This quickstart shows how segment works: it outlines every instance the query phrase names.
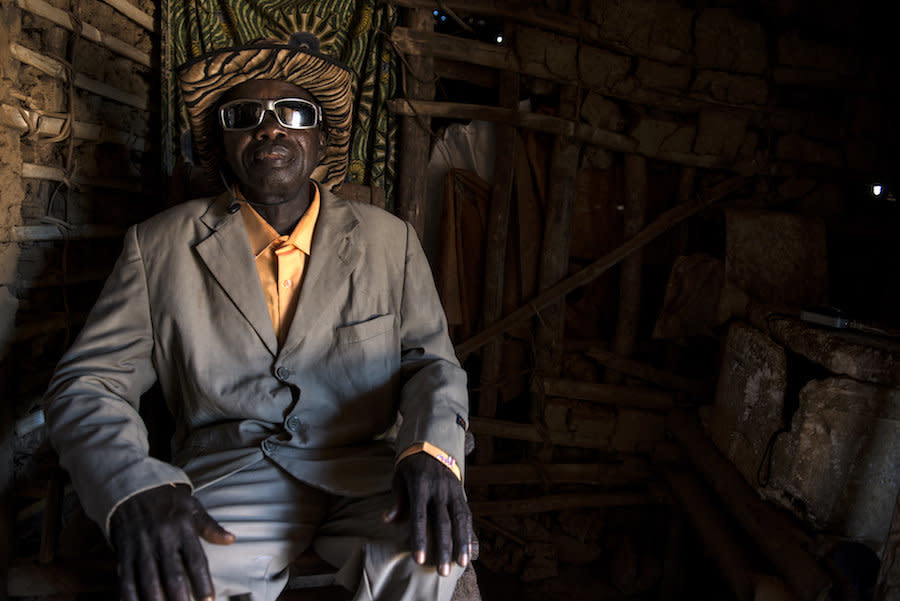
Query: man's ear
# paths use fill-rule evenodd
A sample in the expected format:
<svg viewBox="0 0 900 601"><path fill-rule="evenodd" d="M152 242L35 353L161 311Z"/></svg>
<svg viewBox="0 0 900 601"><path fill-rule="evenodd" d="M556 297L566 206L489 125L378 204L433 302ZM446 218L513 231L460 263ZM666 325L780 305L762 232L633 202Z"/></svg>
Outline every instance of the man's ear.
<svg viewBox="0 0 900 601"><path fill-rule="evenodd" d="M321 128L319 131L319 153L322 154L327 146L328 137L327 132L325 128Z"/></svg>

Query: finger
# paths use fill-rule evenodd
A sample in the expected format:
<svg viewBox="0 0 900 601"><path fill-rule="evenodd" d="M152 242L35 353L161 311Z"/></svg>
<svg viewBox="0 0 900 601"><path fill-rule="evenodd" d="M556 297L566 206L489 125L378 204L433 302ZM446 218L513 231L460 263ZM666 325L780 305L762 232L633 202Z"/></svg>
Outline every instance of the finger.
<svg viewBox="0 0 900 601"><path fill-rule="evenodd" d="M161 582L168 601L190 601L188 589L188 581L185 572L185 567L180 553L167 553L160 558L160 568Z"/></svg>
<svg viewBox="0 0 900 601"><path fill-rule="evenodd" d="M136 568L136 579L138 590L140 601L165 601L165 598L160 580L160 573L156 562L151 554L144 554L137 563Z"/></svg>
<svg viewBox="0 0 900 601"><path fill-rule="evenodd" d="M470 546L472 537L472 522L471 513L466 503L462 502L458 499L453 503L452 512L453 542L458 564L464 568L469 562L471 552Z"/></svg>
<svg viewBox="0 0 900 601"><path fill-rule="evenodd" d="M138 601L137 585L135 581L135 571L133 562L130 556L127 558L120 558L118 566L120 593L122 601Z"/></svg>
<svg viewBox="0 0 900 601"><path fill-rule="evenodd" d="M431 526L434 537L435 545L435 556L439 574L442 576L449 576L452 551L452 532L451 523L446 503L433 503L431 515L432 521Z"/></svg>
<svg viewBox="0 0 900 601"><path fill-rule="evenodd" d="M398 519L400 515L401 509L401 504L399 496L395 496L395 500L385 511L382 517L383 522L387 523L392 522Z"/></svg>
<svg viewBox="0 0 900 601"><path fill-rule="evenodd" d="M197 508L193 514L193 519L195 528L198 535L208 542L221 545L229 545L233 543L235 539L235 535L226 530L204 510L198 501Z"/></svg>
<svg viewBox="0 0 900 601"><path fill-rule="evenodd" d="M187 573L195 598L201 601L212 600L215 594L212 579L208 567L208 562L199 540L195 535L186 538L182 549L183 561L187 569Z"/></svg>
<svg viewBox="0 0 900 601"><path fill-rule="evenodd" d="M425 564L427 539L428 503L429 501L425 487L416 487L415 490L410 491L410 514L411 536L411 546L415 561L420 565Z"/></svg>

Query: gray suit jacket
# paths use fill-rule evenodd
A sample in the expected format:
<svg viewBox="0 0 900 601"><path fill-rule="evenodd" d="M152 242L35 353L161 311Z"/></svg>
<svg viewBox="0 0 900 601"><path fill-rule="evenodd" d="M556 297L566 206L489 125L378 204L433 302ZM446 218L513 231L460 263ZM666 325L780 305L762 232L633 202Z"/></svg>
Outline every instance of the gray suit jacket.
<svg viewBox="0 0 900 601"><path fill-rule="evenodd" d="M297 478L335 494L361 496L390 489L394 452L421 440L431 442L462 462L467 408L466 376L456 360L427 261L412 227L381 209L344 200L323 190L319 216L295 316L283 346L279 350L240 212L228 213L231 195L195 200L173 208L127 230L122 253L79 337L60 362L45 399L50 436L89 516L108 531L108 519L119 503L139 492L166 483L188 483L197 489L268 455ZM148 457L147 431L138 413L139 398L158 380L176 423L173 465Z"/></svg>

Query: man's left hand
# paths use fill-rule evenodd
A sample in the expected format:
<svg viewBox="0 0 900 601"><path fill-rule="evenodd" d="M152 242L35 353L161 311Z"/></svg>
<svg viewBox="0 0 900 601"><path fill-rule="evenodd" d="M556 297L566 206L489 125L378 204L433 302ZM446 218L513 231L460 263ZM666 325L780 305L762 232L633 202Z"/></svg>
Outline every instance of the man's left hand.
<svg viewBox="0 0 900 601"><path fill-rule="evenodd" d="M451 558L455 557L458 564L465 568L471 556L472 518L461 483L452 472L438 461L426 453L416 453L402 459L396 468L394 483L395 503L384 515L385 522L401 519L408 511L411 527L411 547L414 559L420 565L425 563L427 541L430 530L438 572L442 576L449 575Z"/></svg>

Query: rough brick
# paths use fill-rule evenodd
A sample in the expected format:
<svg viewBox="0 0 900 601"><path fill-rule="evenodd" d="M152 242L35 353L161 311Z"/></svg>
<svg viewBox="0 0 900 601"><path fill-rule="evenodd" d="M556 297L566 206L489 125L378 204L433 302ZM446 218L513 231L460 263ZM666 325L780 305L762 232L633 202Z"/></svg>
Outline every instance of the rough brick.
<svg viewBox="0 0 900 601"><path fill-rule="evenodd" d="M638 152L651 155L660 151L677 152L690 152L696 132L693 126L685 126L673 121L645 118L640 120L635 128L629 134L638 141Z"/></svg>
<svg viewBox="0 0 900 601"><path fill-rule="evenodd" d="M694 146L694 151L698 154L705 154L722 156L733 160L737 155L745 136L747 124L747 118L727 112L712 109L702 110L699 116L697 137Z"/></svg>
<svg viewBox="0 0 900 601"><path fill-rule="evenodd" d="M515 37L515 49L522 68L530 72L536 72L546 71L549 76L562 79L573 80L577 77L577 41L572 38L530 28L520 28Z"/></svg>
<svg viewBox="0 0 900 601"><path fill-rule="evenodd" d="M691 70L688 66L674 65L643 58L637 60L637 71L636 75L642 86L656 89L685 90L689 88L691 77Z"/></svg>
<svg viewBox="0 0 900 601"><path fill-rule="evenodd" d="M589 11L589 19L598 24L603 35L608 38L625 44L638 53L652 56L660 60L677 61L686 53L690 52L693 44L691 36L692 31L693 11L683 8L673 1L649 0L592 0Z"/></svg>
<svg viewBox="0 0 900 601"><path fill-rule="evenodd" d="M621 131L625 125L625 120L618 105L598 93L591 91L586 96L581 107L581 115L582 119L593 127L615 131Z"/></svg>
<svg viewBox="0 0 900 601"><path fill-rule="evenodd" d="M760 23L741 19L725 8L711 8L701 12L696 19L694 32L695 44L694 48L698 67L702 67L743 73L762 74L767 67L766 36Z"/></svg>
<svg viewBox="0 0 900 601"><path fill-rule="evenodd" d="M578 67L580 71L581 80L589 87L605 87L610 88L627 77L631 67L631 58L592 46L582 46L579 58Z"/></svg>

